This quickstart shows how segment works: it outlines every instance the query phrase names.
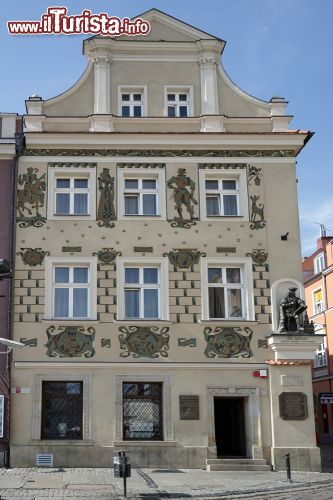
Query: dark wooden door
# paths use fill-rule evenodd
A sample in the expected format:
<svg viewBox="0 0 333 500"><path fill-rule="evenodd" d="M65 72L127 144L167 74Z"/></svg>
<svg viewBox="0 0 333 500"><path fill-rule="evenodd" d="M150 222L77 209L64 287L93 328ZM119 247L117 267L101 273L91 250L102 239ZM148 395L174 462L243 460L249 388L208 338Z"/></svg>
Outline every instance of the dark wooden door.
<svg viewBox="0 0 333 500"><path fill-rule="evenodd" d="M218 457L246 457L245 415L244 398L237 398L215 397L214 401L215 431L217 454Z"/></svg>

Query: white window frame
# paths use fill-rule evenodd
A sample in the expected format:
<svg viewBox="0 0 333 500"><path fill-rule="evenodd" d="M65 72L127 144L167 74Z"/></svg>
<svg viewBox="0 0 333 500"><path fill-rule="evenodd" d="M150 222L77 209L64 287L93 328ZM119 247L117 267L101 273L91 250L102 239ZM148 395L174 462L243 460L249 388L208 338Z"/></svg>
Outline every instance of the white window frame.
<svg viewBox="0 0 333 500"><path fill-rule="evenodd" d="M48 195L47 218L50 220L96 220L96 168L64 168L48 167ZM66 179L67 178L79 178L88 179L88 214L81 215L69 214L55 214L56 206L56 178Z"/></svg>
<svg viewBox="0 0 333 500"><path fill-rule="evenodd" d="M320 368L328 366L327 347L327 340L324 336L323 341L323 342L317 350L316 350L314 362L314 368Z"/></svg>
<svg viewBox="0 0 333 500"><path fill-rule="evenodd" d="M5 410L5 397L4 395L0 395L0 438L3 438L4 436L4 428Z"/></svg>
<svg viewBox="0 0 333 500"><path fill-rule="evenodd" d="M97 257L87 258L79 257L81 258L56 257L58 258L45 257L45 319L51 319L55 321L81 321L97 320ZM88 314L87 318L75 318L71 317L65 318L58 318L54 317L53 275L55 266L61 266L65 267L70 266L87 267L89 268L88 289Z"/></svg>
<svg viewBox="0 0 333 500"><path fill-rule="evenodd" d="M169 318L169 294L168 271L168 257L157 258L141 257L136 258L118 257L117 260L117 320L121 320L133 322L144 321L144 322L157 321L167 321ZM159 298L159 318L134 318L127 319L125 316L125 267L134 267L138 268L157 267L159 268L159 287L160 291Z"/></svg>
<svg viewBox="0 0 333 500"><path fill-rule="evenodd" d="M118 196L118 220L135 220L139 219L154 220L166 220L166 197L165 174L165 168L147 169L118 168L118 185L119 189ZM151 190L157 193L156 199L157 215L125 215L125 179L156 179L157 186L156 190Z"/></svg>
<svg viewBox="0 0 333 500"><path fill-rule="evenodd" d="M315 315L322 314L324 310L324 301L323 292L322 288L317 288L319 289L313 290L312 294L313 302L313 315ZM320 292L320 290L322 294L322 298L321 302L317 302L316 299L316 293ZM317 311L317 305L320 304L321 304L321 310L319 311Z"/></svg>
<svg viewBox="0 0 333 500"><path fill-rule="evenodd" d="M168 117L168 103L167 94L172 93L178 94L183 93L188 94L188 100L185 102L188 107L188 114L186 118L194 116L193 93L193 85L164 85L164 116L170 118L168 119L175 118L179 118L179 111L180 110L176 109L176 117ZM179 105L184 105L183 103Z"/></svg>
<svg viewBox="0 0 333 500"><path fill-rule="evenodd" d="M249 220L248 203L248 195L245 169L233 170L234 171L226 170L220 169L222 170L212 169L199 169L199 184L200 188L199 191L201 220L205 221L238 220ZM206 180L235 180L238 188L238 215L232 216L228 215L210 216L207 215L206 197L207 192L205 185ZM221 194L223 196L222 191Z"/></svg>
<svg viewBox="0 0 333 500"><path fill-rule="evenodd" d="M314 273L315 275L321 273L325 268L325 256L324 252L322 252L315 257L313 261L314 265Z"/></svg>
<svg viewBox="0 0 333 500"><path fill-rule="evenodd" d="M254 321L254 308L253 285L253 281L252 262L251 258L203 258L201 260L202 289L202 321L209 321L229 322L236 321ZM208 267L240 267L242 271L243 285L242 303L244 311L244 316L241 318L229 317L231 318L209 318L209 311L208 278Z"/></svg>
<svg viewBox="0 0 333 500"><path fill-rule="evenodd" d="M133 118L135 119L147 116L147 85L118 85L118 113L119 117L128 119ZM123 93L127 93L131 94L138 93L142 94L142 99L140 103L142 110L141 117L136 117L132 116L128 117L122 117L122 104L123 106L122 95ZM129 103L132 101L126 101ZM133 100L133 105L135 105L134 102Z"/></svg>

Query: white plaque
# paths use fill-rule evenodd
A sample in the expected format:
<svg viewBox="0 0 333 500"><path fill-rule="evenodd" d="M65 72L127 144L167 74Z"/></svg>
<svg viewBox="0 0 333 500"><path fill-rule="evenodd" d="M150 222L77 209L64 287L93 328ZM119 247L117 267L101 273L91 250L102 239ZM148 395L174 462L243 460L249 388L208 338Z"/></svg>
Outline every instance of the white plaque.
<svg viewBox="0 0 333 500"><path fill-rule="evenodd" d="M303 376L291 375L281 375L281 385L284 386L302 386L303 384Z"/></svg>

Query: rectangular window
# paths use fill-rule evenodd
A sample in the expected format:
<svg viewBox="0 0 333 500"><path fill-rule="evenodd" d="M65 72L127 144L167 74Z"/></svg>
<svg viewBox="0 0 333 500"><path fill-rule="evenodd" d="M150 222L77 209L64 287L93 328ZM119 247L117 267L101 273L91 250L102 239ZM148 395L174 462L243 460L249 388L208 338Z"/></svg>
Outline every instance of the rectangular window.
<svg viewBox="0 0 333 500"><path fill-rule="evenodd" d="M317 350L315 355L314 366L316 368L327 366L327 351L326 340L325 338L323 342Z"/></svg>
<svg viewBox="0 0 333 500"><path fill-rule="evenodd" d="M242 217L245 219L248 212L246 177L245 169L240 169L235 172L224 172L222 167L219 171L208 169L199 169L200 191L201 220L217 220L223 217Z"/></svg>
<svg viewBox="0 0 333 500"><path fill-rule="evenodd" d="M55 199L55 206L56 208L55 215L85 215L89 214L89 208L88 204L89 200L89 178L79 178L71 177L69 178L56 178Z"/></svg>
<svg viewBox="0 0 333 500"><path fill-rule="evenodd" d="M242 276L242 269L238 267L208 267L208 290L209 312L209 317L218 319L235 318L240 318L244 317L244 309L242 296L244 292L244 286Z"/></svg>
<svg viewBox="0 0 333 500"><path fill-rule="evenodd" d="M69 258L46 258L46 318L79 320L82 319L96 319L96 276L97 268L96 259Z"/></svg>
<svg viewBox="0 0 333 500"><path fill-rule="evenodd" d="M154 219L157 217L166 218L165 181L165 174L164 169L144 169L118 168L119 185L118 208L119 219L135 219L141 217Z"/></svg>
<svg viewBox="0 0 333 500"><path fill-rule="evenodd" d="M70 218L77 219L96 219L96 168L59 168L49 167L48 194L48 219L66 219Z"/></svg>
<svg viewBox="0 0 333 500"><path fill-rule="evenodd" d="M4 428L5 410L5 400L4 395L0 395L0 438L3 438L4 436Z"/></svg>
<svg viewBox="0 0 333 500"><path fill-rule="evenodd" d="M317 274L321 272L325 269L325 257L324 253L320 253L314 260L314 274Z"/></svg>
<svg viewBox="0 0 333 500"><path fill-rule="evenodd" d="M314 311L314 314L319 314L324 311L323 302L323 294L321 289L320 289L313 292Z"/></svg>
<svg viewBox="0 0 333 500"><path fill-rule="evenodd" d="M143 258L134 258L130 260L125 258L117 258L118 309L117 318L121 320L134 320L138 319L153 320L159 319L163 320L168 318L168 263L166 258L153 259Z"/></svg>
<svg viewBox="0 0 333 500"><path fill-rule="evenodd" d="M125 318L128 319L140 318L145 319L155 319L160 317L160 286L159 267L125 267L125 287L124 291L125 295Z"/></svg>
<svg viewBox="0 0 333 500"><path fill-rule="evenodd" d="M239 215L239 188L237 179L226 179L221 178L217 179L206 179L205 183L206 193L206 212L208 217L213 216L235 216Z"/></svg>
<svg viewBox="0 0 333 500"><path fill-rule="evenodd" d="M172 87L164 86L165 98L165 116L170 117L177 117L181 118L186 117L193 116L192 101L193 103L193 91L192 87L184 87L178 86Z"/></svg>
<svg viewBox="0 0 333 500"><path fill-rule="evenodd" d="M125 211L125 215L158 215L157 211L158 201L158 186L156 178L135 178L125 179L124 198Z"/></svg>
<svg viewBox="0 0 333 500"><path fill-rule="evenodd" d="M123 382L123 440L145 440L158 441L163 440L162 403L162 383L138 382Z"/></svg>
<svg viewBox="0 0 333 500"><path fill-rule="evenodd" d="M246 259L222 259L214 258L210 259L202 258L202 265L203 301L203 319L230 320L240 319L247 320L253 319L252 267L250 262Z"/></svg>
<svg viewBox="0 0 333 500"><path fill-rule="evenodd" d="M140 87L132 86L118 86L118 107L119 109L118 114L122 117L130 118L131 117L139 117L146 116L147 96L147 90L145 86Z"/></svg>
<svg viewBox="0 0 333 500"><path fill-rule="evenodd" d="M56 381L57 382L42 381L42 400L41 439L54 439L58 440L67 439L71 439L75 440L82 439L83 434L82 430L83 418L83 382L71 381L62 382Z"/></svg>

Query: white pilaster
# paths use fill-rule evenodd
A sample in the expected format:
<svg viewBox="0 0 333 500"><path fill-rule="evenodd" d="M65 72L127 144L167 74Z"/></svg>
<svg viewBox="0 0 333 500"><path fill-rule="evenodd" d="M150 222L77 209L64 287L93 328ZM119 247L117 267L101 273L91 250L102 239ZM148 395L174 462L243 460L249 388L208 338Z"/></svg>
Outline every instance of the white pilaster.
<svg viewBox="0 0 333 500"><path fill-rule="evenodd" d="M199 58L200 69L201 85L201 113L204 115L218 115L219 113L218 97L217 78L217 74L216 70L217 64L216 56L213 54L211 55L204 55Z"/></svg>
<svg viewBox="0 0 333 500"><path fill-rule="evenodd" d="M108 53L104 51L95 56L93 60L94 66L94 114L110 114L110 67L111 59Z"/></svg>

